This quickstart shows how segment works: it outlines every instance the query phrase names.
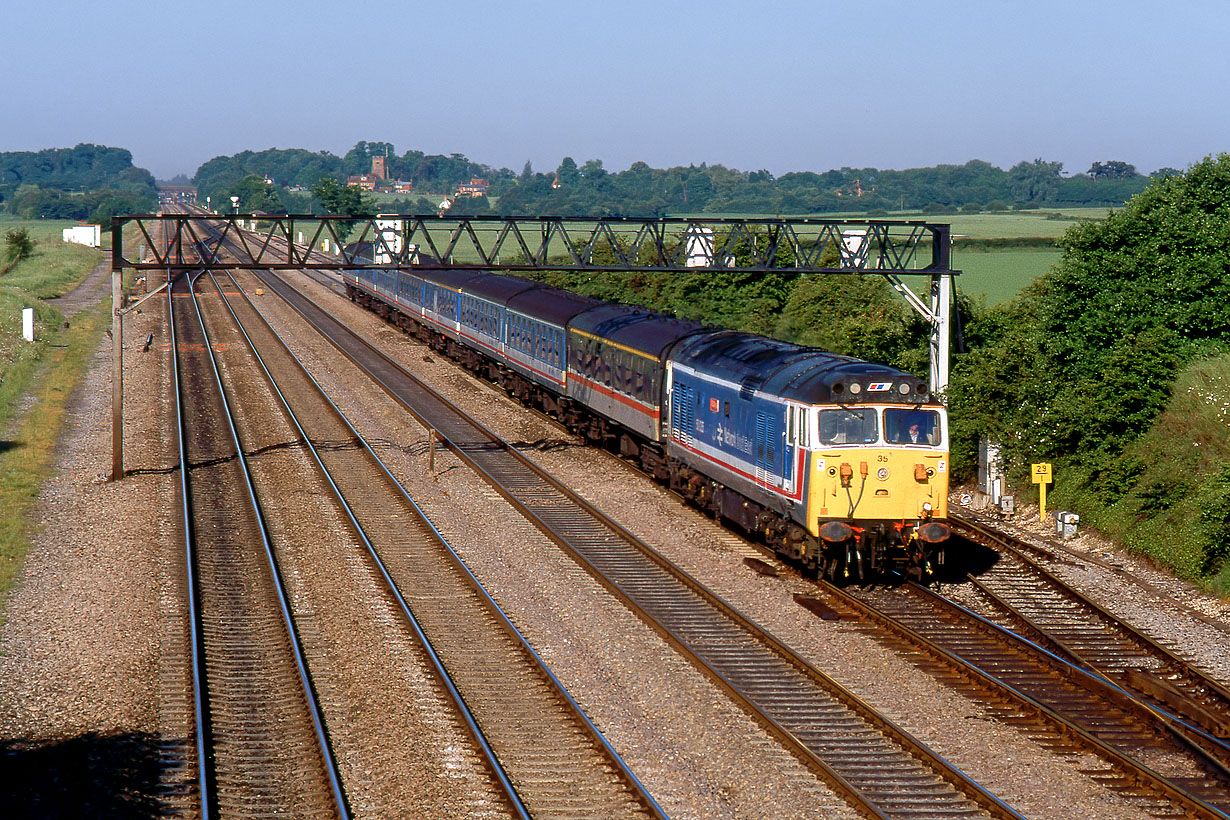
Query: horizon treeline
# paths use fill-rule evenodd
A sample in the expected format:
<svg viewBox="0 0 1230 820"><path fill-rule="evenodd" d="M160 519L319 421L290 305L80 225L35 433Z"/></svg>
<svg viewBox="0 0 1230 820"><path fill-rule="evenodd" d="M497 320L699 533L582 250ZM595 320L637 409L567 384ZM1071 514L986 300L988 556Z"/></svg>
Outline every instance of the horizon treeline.
<svg viewBox="0 0 1230 820"><path fill-rule="evenodd" d="M382 211L435 212L441 199L477 177L489 182L488 197L460 197L453 202L454 212L578 216L660 216L670 214L786 214L858 212L873 216L898 211L949 213L957 211L1002 211L1025 208L1119 206L1144 189L1150 180L1124 161L1096 162L1087 172L1065 177L1062 163L1037 159L1021 162L1005 170L984 161L901 170L843 168L821 172L793 172L776 177L767 170L747 171L706 164L657 169L638 161L623 171L609 172L598 158L580 164L566 156L555 169L538 173L528 161L519 173L478 163L462 154L432 155L412 149L398 156L392 143L360 141L341 158L326 151L275 149L216 157L203 164L192 178L200 194L221 203L240 195L240 210L295 213L320 212L308 189L325 177L344 183L346 177L371 173L372 157L384 157L389 179L413 182L414 190L403 199L381 203ZM1152 178L1176 175L1175 169L1161 169ZM274 183L263 187L252 184L267 179Z"/></svg>
<svg viewBox="0 0 1230 820"><path fill-rule="evenodd" d="M201 194L221 203L236 195L244 212L320 213L325 210L309 190L323 178L337 181L371 172L373 157L384 156L389 178L413 182L413 191L404 198L382 202L381 211L432 212L461 185L480 177L489 183L488 197L459 197L452 202L455 213L542 214L570 216L661 216L669 214L793 214L849 212L880 216L901 211L934 214L1053 207L1118 207L1145 188L1150 179L1179 173L1165 168L1146 178L1124 161L1095 162L1084 174L1064 175L1063 163L1038 159L1023 161L1006 170L977 159L962 164L909 169L844 168L822 172L802 171L775 176L767 170L745 171L705 163L661 169L637 161L624 171L607 171L599 158L579 164L567 156L554 169L538 173L528 161L519 173L479 163L462 154L434 155L411 149L398 156L392 143L360 141L343 156L304 149L269 149L216 157L202 164L191 180ZM156 203L156 183L150 172L134 166L128 149L81 144L73 148L0 153L0 209L19 217L77 219L105 222L112 214L151 211Z"/></svg>

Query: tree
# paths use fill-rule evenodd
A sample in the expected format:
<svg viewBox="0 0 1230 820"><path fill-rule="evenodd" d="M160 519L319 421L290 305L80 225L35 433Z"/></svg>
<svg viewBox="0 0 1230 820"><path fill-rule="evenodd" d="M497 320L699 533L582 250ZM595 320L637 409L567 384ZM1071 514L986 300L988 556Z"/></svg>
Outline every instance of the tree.
<svg viewBox="0 0 1230 820"><path fill-rule="evenodd" d="M607 174L600 159L589 159L580 169L580 174L588 181L593 182L597 182L604 178Z"/></svg>
<svg viewBox="0 0 1230 820"><path fill-rule="evenodd" d="M310 190L316 201L327 214L370 218L376 215L375 203L360 188L340 185L334 178L322 177ZM344 237L357 223L358 219L339 221L339 235Z"/></svg>
<svg viewBox="0 0 1230 820"><path fill-rule="evenodd" d="M278 213L285 212L276 188L262 176L251 174L238 180L224 192L222 201L227 202L232 197L239 197L238 210L243 213Z"/></svg>
<svg viewBox="0 0 1230 820"><path fill-rule="evenodd" d="M575 187L581 177L577 166L574 160L570 157L565 156L557 169L556 176L563 187L568 188Z"/></svg>
<svg viewBox="0 0 1230 820"><path fill-rule="evenodd" d="M1095 179L1128 179L1140 176L1133 165L1120 161L1108 161L1106 162L1094 162L1087 173L1091 177Z"/></svg>
<svg viewBox="0 0 1230 820"><path fill-rule="evenodd" d="M1023 204L1035 204L1047 201L1057 189L1061 180L1062 162L1047 162L1039 158L1031 162L1021 162L1009 169L1010 184L1014 199Z"/></svg>
<svg viewBox="0 0 1230 820"><path fill-rule="evenodd" d="M683 197L688 210L699 212L704 210L714 195L714 187L708 174L703 172L694 172L687 176L683 186Z"/></svg>

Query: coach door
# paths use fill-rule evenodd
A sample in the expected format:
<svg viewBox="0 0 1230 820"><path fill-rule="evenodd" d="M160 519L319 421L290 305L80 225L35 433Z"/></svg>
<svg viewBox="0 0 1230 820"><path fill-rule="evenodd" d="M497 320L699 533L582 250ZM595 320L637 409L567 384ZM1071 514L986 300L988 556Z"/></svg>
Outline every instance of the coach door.
<svg viewBox="0 0 1230 820"><path fill-rule="evenodd" d="M806 409L788 403L785 416L785 428L783 434L783 475L782 490L790 496L796 494L799 478L797 471L799 447L806 449L808 445Z"/></svg>

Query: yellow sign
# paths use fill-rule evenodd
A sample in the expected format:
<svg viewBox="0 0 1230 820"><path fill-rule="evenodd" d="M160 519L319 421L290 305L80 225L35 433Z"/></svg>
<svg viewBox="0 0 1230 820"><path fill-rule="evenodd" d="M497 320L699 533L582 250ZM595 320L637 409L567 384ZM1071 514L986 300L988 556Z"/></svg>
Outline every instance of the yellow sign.
<svg viewBox="0 0 1230 820"><path fill-rule="evenodd" d="M1032 483L1039 485L1040 500L1039 503L1039 522L1045 522L1046 492L1047 485L1053 481L1051 463L1035 463L1031 465L1031 473Z"/></svg>

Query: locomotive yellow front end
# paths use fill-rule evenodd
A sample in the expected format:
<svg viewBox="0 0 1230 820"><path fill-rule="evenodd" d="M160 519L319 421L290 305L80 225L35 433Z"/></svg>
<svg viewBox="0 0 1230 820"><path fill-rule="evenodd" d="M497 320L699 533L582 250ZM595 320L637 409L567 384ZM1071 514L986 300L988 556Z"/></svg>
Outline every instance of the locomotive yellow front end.
<svg viewBox="0 0 1230 820"><path fill-rule="evenodd" d="M809 529L819 539L824 572L834 579L865 578L870 575L926 578L944 561L943 549L949 533L946 523L949 476L946 412L940 404L910 406L865 404L816 408L816 436L809 469Z"/></svg>

